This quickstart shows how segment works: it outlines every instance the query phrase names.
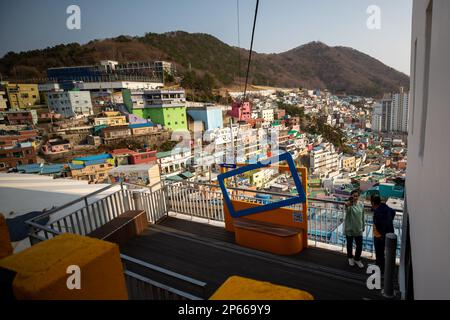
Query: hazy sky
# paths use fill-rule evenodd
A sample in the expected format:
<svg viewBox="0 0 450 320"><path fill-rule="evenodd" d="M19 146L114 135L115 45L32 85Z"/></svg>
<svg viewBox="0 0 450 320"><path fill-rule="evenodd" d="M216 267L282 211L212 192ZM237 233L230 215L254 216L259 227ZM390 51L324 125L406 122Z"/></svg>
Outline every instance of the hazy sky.
<svg viewBox="0 0 450 320"><path fill-rule="evenodd" d="M122 35L142 35L148 32L164 32L178 30L207 33L214 35L226 43L237 46L237 0L68 0L0 0L0 58L9 51L19 52L34 49L40 49L62 43L76 42L85 43L91 40ZM260 0L260 6L254 48L257 52L276 53L288 50L311 41L321 41L329 45L340 45L352 47L376 58L400 71L409 74L412 0ZM241 46L248 48L250 43L251 27L256 0L239 0L241 29ZM71 3L81 7L81 30L67 30L66 25L66 9ZM377 5L381 10L381 30L368 30L366 22L369 16L366 10L371 5Z"/></svg>

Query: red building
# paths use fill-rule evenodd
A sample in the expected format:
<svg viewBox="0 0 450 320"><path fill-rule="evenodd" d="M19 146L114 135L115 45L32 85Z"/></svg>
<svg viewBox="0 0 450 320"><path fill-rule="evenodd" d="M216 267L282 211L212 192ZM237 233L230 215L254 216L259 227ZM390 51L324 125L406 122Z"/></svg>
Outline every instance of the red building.
<svg viewBox="0 0 450 320"><path fill-rule="evenodd" d="M232 109L228 114L232 117L239 121L246 121L250 119L251 119L251 114L252 112L250 102L236 102L232 104Z"/></svg>
<svg viewBox="0 0 450 320"><path fill-rule="evenodd" d="M22 111L10 111L6 112L4 117L5 117L6 122L10 125L33 125L37 124L38 120L37 112L34 110L26 110Z"/></svg>
<svg viewBox="0 0 450 320"><path fill-rule="evenodd" d="M128 165L142 164L157 163L157 151L148 149L140 150L136 152L132 150L126 149L116 149L111 152L111 154L116 161L116 165L123 165L130 164Z"/></svg>
<svg viewBox="0 0 450 320"><path fill-rule="evenodd" d="M276 120L279 120L284 119L286 115L286 111L283 109L278 109L277 111L276 109L274 116Z"/></svg>
<svg viewBox="0 0 450 320"><path fill-rule="evenodd" d="M0 148L3 147L9 147L17 145L17 143L32 141L34 141L38 135L38 131L36 130L21 130L17 131L0 131Z"/></svg>
<svg viewBox="0 0 450 320"><path fill-rule="evenodd" d="M0 148L0 171L7 171L8 169L17 167L19 165L30 164L37 163L36 152L34 145L30 142L23 142L11 147L6 147Z"/></svg>
<svg viewBox="0 0 450 320"><path fill-rule="evenodd" d="M129 163L132 164L141 164L156 163L157 161L157 151L153 150L146 149L139 152L135 152L129 155Z"/></svg>

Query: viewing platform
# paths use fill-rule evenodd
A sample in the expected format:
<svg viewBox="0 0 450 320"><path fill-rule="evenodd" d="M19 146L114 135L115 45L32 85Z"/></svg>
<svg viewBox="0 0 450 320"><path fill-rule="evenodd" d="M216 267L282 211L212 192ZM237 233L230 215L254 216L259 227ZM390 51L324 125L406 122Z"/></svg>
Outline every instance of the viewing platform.
<svg viewBox="0 0 450 320"><path fill-rule="evenodd" d="M365 268L350 267L345 253L342 230L344 212L342 203L309 199L307 240L309 244L302 252L288 256L278 255L245 247L236 243L235 234L226 231L223 198L218 186L196 183L177 183L168 185L144 187L127 184L115 184L44 213L49 222L44 225L38 223L43 216L26 221L30 228L29 238L32 245L63 233L71 233L88 236L101 228L109 233L115 231L114 227L126 225L118 223L118 219L139 226L135 230L131 224L125 227L129 229L123 238L127 241L119 244L130 299L208 299L230 276L238 276L266 282L308 292L316 299L383 299L380 290L369 290L366 285L368 275ZM366 227L363 264L374 263L370 229ZM144 221L140 216L139 223L133 218L124 219L132 210L145 212ZM247 197L232 191L231 197L240 201L258 202L255 197ZM396 234L401 232L401 215L395 221ZM366 224L371 225L371 215L367 211ZM142 221L149 223L142 229Z"/></svg>

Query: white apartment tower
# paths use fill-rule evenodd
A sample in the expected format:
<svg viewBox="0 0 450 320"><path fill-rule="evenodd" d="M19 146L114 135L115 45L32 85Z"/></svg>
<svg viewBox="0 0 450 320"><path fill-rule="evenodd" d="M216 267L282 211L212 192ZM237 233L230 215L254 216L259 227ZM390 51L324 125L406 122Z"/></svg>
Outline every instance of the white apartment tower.
<svg viewBox="0 0 450 320"><path fill-rule="evenodd" d="M382 118L383 120L382 114L383 116L382 109L382 104L378 103L374 106L372 117L372 131L377 133L382 131Z"/></svg>
<svg viewBox="0 0 450 320"><path fill-rule="evenodd" d="M399 132L408 133L408 122L409 100L409 93L405 93L403 88L399 88L401 92L387 95L382 99L381 104L382 111L381 112L381 131L388 132Z"/></svg>
<svg viewBox="0 0 450 320"><path fill-rule="evenodd" d="M392 95L392 123L391 127L392 131L399 132L408 133L408 115L409 97L409 93L405 93L403 88L400 88L400 92Z"/></svg>

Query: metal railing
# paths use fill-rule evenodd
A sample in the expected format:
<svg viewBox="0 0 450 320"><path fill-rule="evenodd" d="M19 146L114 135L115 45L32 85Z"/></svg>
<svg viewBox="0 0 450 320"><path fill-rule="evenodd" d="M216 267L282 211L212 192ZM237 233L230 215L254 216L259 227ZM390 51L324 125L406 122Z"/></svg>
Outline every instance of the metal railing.
<svg viewBox="0 0 450 320"><path fill-rule="evenodd" d="M169 210L174 212L186 214L197 217L206 218L204 219L219 221L224 221L223 198L222 193L219 191L217 186L202 184L190 184L174 184L166 186L167 199L169 204Z"/></svg>
<svg viewBox="0 0 450 320"><path fill-rule="evenodd" d="M146 211L149 223L155 223L167 214L164 190L157 186L144 187L136 185L123 183L111 185L51 210L26 222L30 228L29 236L31 244L49 239L63 233L73 233L81 235L86 235L117 217L126 211L131 210L142 209ZM134 300L201 300L205 295L206 283L191 278L125 255L121 255L122 262L124 267L124 273L129 299ZM150 275L162 279L172 285L171 286L155 280L145 275ZM99 200L95 197L107 191L109 193ZM175 288L184 286L187 290L183 291ZM48 219L47 225L42 222ZM68 215L63 213L69 209ZM188 289L196 293L188 293Z"/></svg>
<svg viewBox="0 0 450 320"><path fill-rule="evenodd" d="M344 225L345 213L345 206L343 202L324 202L318 199L309 199L308 214L308 236L312 243L317 246L322 243L340 247L343 252L346 242ZM365 207L365 228L363 234L363 251L367 252L374 256L375 251L373 239L373 213L369 207ZM402 212L398 212L393 223L395 232L400 238L402 233L402 227L403 217ZM399 241L397 249L397 255L399 258L401 245Z"/></svg>
<svg viewBox="0 0 450 320"><path fill-rule="evenodd" d="M162 188L156 189L155 186L146 187L125 183L119 183L111 185L79 198L64 205L48 211L26 222L30 226L29 237L31 244L52 238L57 235L63 233L72 233L82 235L87 235L127 211L141 209L145 211L149 223L155 223L167 215L167 204L165 201L164 191ZM45 226L41 223L44 219L49 219Z"/></svg>
<svg viewBox="0 0 450 320"><path fill-rule="evenodd" d="M166 186L169 210L178 213L186 214L195 217L203 218L209 221L224 221L223 200L222 193L217 185L193 182L182 182ZM316 246L323 244L333 245L344 251L346 240L344 231L345 206L345 202L312 198L308 198L308 237L312 244ZM260 204L265 204L276 201L295 196L295 195L259 190L246 189L229 187L231 199ZM369 207L365 206L365 230L363 234L363 250L369 253L373 256L375 251L373 240L373 215ZM394 220L394 228L399 240L401 239L403 218L400 210ZM265 195L271 195L271 199L263 199L248 195L250 193ZM296 210L301 210L301 204L288 207ZM401 244L399 241L397 251L397 256L400 256L400 250Z"/></svg>
<svg viewBox="0 0 450 320"><path fill-rule="evenodd" d="M125 279L130 300L202 300L205 294L206 283L197 280L142 261L122 254L121 257L124 267ZM194 288L194 290L200 293L201 297L175 288L171 286L164 284L137 273L131 270L133 265L137 267L141 273L150 274L155 274L167 278L178 286L182 283L187 284Z"/></svg>
<svg viewBox="0 0 450 320"><path fill-rule="evenodd" d="M125 183L112 185L107 187L48 212L27 222L30 227L30 239L32 243L51 238L58 234L68 232L86 235L126 211L140 209L146 211L148 223L156 223L163 218L170 212L179 213L206 219L210 221L225 221L222 191L217 185L193 182L180 182L172 184L144 187ZM344 251L345 243L344 225L345 211L344 202L328 200L308 198L308 237L312 245L328 244L339 247ZM288 194L260 190L256 190L229 187L231 199L264 204L295 196ZM363 250L374 255L373 232L373 216L369 207L366 207L365 221L366 227L363 236ZM394 220L394 228L399 240L402 239L402 215L399 211ZM119 189L100 199L94 197L115 187ZM248 195L251 194L271 195L271 199L263 199ZM73 211L64 215L60 212L78 205ZM50 218L48 224L44 226L39 221L46 217ZM289 207L296 210L301 209L302 204ZM397 251L399 255L401 245L399 241Z"/></svg>

